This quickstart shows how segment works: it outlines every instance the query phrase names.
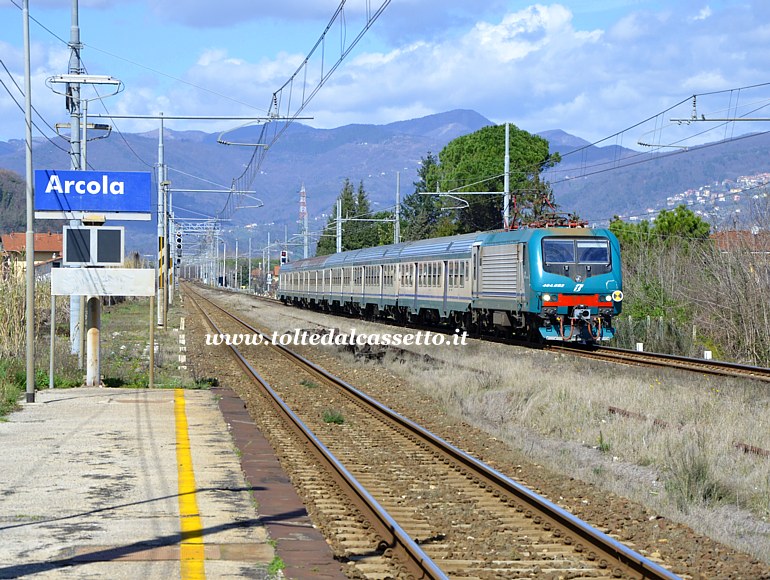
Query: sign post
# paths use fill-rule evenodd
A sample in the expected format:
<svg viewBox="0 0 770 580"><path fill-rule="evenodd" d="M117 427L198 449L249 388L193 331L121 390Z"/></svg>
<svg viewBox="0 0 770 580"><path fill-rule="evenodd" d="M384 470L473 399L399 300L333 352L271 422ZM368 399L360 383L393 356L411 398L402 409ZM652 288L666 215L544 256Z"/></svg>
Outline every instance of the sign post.
<svg viewBox="0 0 770 580"><path fill-rule="evenodd" d="M39 192L35 200L35 217L42 219L82 220L83 227L64 227L63 263L80 267L55 270L52 274L52 294L77 295L85 297L87 310L86 357L86 386L92 387L101 386L100 360L101 297L110 295L152 295L155 291L155 278L153 270L101 269L104 265L122 265L125 245L123 227L101 227L108 218L124 220L150 220L151 173L82 171L37 170L34 177L35 186Z"/></svg>

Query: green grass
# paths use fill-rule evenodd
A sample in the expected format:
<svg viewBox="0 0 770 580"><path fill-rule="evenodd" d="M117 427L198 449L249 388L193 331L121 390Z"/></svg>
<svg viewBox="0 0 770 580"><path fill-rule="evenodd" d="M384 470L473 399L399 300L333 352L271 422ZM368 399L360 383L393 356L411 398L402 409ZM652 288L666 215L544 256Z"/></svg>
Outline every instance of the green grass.
<svg viewBox="0 0 770 580"><path fill-rule="evenodd" d="M328 409L323 412L322 417L324 422L334 424L343 424L345 421L344 417L340 411L332 409Z"/></svg>
<svg viewBox="0 0 770 580"><path fill-rule="evenodd" d="M16 378L18 370L13 368L14 363L7 361L0 361L0 417L3 417L16 408L18 399L25 390L26 377L20 386Z"/></svg>
<svg viewBox="0 0 770 580"><path fill-rule="evenodd" d="M144 388L149 385L149 298L127 300L116 305L103 306L100 343L100 370L106 387ZM168 319L168 329L155 329L155 338L158 348L155 358L154 387L159 388L180 388L207 389L218 384L218 380L212 377L198 378L191 376L188 370L179 369L179 332L172 329L178 326L181 313L180 301L176 300L170 309ZM0 359L0 420L19 407L19 401L24 395L26 388L25 362L23 356ZM85 370L78 367L78 355L71 355L68 333L68 324L58 322L55 343L55 363L54 388L72 388L84 384ZM49 385L49 368L50 344L49 329L45 326L36 334L35 385L37 390L47 389ZM61 321L60 316L66 318L65 314L60 310L56 320Z"/></svg>
<svg viewBox="0 0 770 580"><path fill-rule="evenodd" d="M149 298L129 299L130 300L103 309L102 321L101 370L106 386L133 388L143 388L149 386ZM155 353L154 388L180 388L205 389L217 385L217 378L194 378L187 369L179 369L179 333L178 329L180 316L182 312L180 302L177 298L169 308L167 328L155 328L154 337L158 348Z"/></svg>
<svg viewBox="0 0 770 580"><path fill-rule="evenodd" d="M279 572L285 569L285 563L280 557L276 555L270 563L267 571L270 577L274 577L278 575Z"/></svg>
<svg viewBox="0 0 770 580"><path fill-rule="evenodd" d="M601 429L599 432L598 443L597 447L600 452L604 453L608 453L611 449L611 445L609 441L605 437Z"/></svg>

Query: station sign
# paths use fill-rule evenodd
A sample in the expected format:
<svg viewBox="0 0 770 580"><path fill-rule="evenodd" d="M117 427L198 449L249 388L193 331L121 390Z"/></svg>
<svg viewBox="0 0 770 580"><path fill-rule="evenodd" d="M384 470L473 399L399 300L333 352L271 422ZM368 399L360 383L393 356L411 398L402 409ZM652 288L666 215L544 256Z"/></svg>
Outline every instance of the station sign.
<svg viewBox="0 0 770 580"><path fill-rule="evenodd" d="M36 170L34 174L35 196L35 217L39 219L81 219L88 214L99 214L113 219L128 220L149 220L151 216L151 172L115 172L59 170Z"/></svg>

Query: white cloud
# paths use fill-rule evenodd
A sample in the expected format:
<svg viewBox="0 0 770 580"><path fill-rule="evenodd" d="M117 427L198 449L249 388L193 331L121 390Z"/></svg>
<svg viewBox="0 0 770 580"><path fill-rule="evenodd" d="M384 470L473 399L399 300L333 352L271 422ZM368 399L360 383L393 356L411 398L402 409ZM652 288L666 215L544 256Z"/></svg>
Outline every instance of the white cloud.
<svg viewBox="0 0 770 580"><path fill-rule="evenodd" d="M766 19L758 18L757 6L688 3L682 10L648 8L656 3L615 2L601 14L602 28L583 1L565 0L560 4L536 4L508 11L509 2L493 0L479 4L460 0L401 0L393 3L310 103L308 113L315 117L311 124L328 127L351 123L382 123L459 108L473 109L497 122L510 121L531 132L562 127L592 141L611 134L665 108L690 94L763 83L770 67L770 29ZM170 59L146 62L141 70L86 47L91 72L111 74L126 81L126 91L106 102L112 111L200 115L264 114L272 94L298 68L339 1L335 0L285 0L260 15L253 0L226 0L216 3L191 0L187 17L189 26L210 27L197 43L175 44L175 37L146 31L145 46ZM52 123L65 118L62 100L42 84L45 77L67 70L67 47L53 40L50 45L33 45L35 103ZM0 95L0 114L4 116L4 139L23 135L18 116L7 96ZM0 54L21 84L22 61L19 45L0 42ZM302 32L288 40L259 33L274 20L249 23L265 16L283 19L280 31L291 30L294 22ZM314 62L308 68L308 88L337 58L329 59L330 43L324 70ZM237 13L241 20L225 33L216 32L217 23L206 18L232 18ZM349 1L351 16L360 16L356 7L364 6L364 0ZM171 10L172 2L152 3L160 10ZM128 0L120 4L137 7L148 0ZM294 88L294 98L301 94L303 75ZM173 32L185 31L184 41L189 41L189 30L177 25ZM125 60L148 60L133 53ZM323 25L309 20L323 14ZM287 11L306 9L292 18ZM107 44L107 52L121 52ZM133 130L125 120L122 129Z"/></svg>
<svg viewBox="0 0 770 580"><path fill-rule="evenodd" d="M692 17L692 20L696 21L701 20L705 20L712 15L712 9L708 6L703 7L696 16Z"/></svg>
<svg viewBox="0 0 770 580"><path fill-rule="evenodd" d="M727 89L731 88L731 83L727 81L721 73L717 71L703 71L687 77L681 82L681 86L684 91L697 93L698 92L713 91Z"/></svg>

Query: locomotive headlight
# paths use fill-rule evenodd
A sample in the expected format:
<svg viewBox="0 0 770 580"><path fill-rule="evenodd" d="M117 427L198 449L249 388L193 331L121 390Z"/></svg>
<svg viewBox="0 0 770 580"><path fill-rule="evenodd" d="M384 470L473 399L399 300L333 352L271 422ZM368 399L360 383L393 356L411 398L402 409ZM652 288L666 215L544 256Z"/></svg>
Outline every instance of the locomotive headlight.
<svg viewBox="0 0 770 580"><path fill-rule="evenodd" d="M604 302L611 302L612 300L612 296L610 295L605 295L603 299Z"/></svg>
<svg viewBox="0 0 770 580"><path fill-rule="evenodd" d="M553 298L552 297L550 294L546 293L541 296L543 302L548 302L552 301Z"/></svg>

